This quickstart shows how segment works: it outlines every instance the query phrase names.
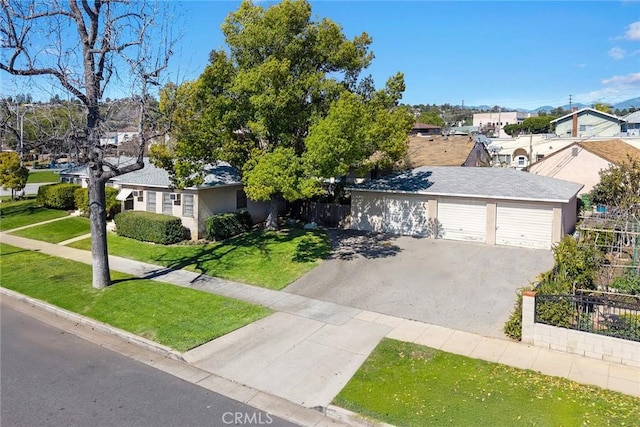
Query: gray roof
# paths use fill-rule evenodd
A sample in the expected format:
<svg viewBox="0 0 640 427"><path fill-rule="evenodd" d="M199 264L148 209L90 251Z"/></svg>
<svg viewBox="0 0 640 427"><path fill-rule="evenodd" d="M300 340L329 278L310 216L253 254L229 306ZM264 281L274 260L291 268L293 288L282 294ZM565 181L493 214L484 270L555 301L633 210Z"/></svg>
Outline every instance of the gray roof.
<svg viewBox="0 0 640 427"><path fill-rule="evenodd" d="M614 115L597 110L589 107L586 107L581 109L574 112L571 112L565 115L550 121L550 123L554 123L564 121L573 117L574 114L579 115L583 113L589 113L602 116L604 118L616 121L619 123L627 121L626 119L618 117Z"/></svg>
<svg viewBox="0 0 640 427"><path fill-rule="evenodd" d="M624 119L629 123L640 123L640 110L639 110L625 116Z"/></svg>
<svg viewBox="0 0 640 427"><path fill-rule="evenodd" d="M165 169L159 168L153 165L148 158L144 158L144 168L139 170L118 176L113 178L112 181L121 185L133 185L163 188L171 188L172 184L168 173ZM219 162L214 165L207 165L205 169L204 184L197 188L202 188L226 185L233 185L242 183L240 175L236 169L225 162ZM60 174L71 174L83 177L87 177L86 164L64 170ZM107 158L106 160L113 164L121 166L135 162L135 158L129 157L122 157L118 158Z"/></svg>
<svg viewBox="0 0 640 427"><path fill-rule="evenodd" d="M361 191L403 193L414 193L427 195L456 196L518 200L557 202L567 202L579 192L584 185L506 168L432 167L424 166L384 178L349 187L348 190Z"/></svg>

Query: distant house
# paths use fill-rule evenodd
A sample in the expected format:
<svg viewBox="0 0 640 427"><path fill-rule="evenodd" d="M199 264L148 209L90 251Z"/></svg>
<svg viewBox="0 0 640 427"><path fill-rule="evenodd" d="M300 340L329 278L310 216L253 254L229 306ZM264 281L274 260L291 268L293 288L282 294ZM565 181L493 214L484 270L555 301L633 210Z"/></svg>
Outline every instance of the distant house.
<svg viewBox="0 0 640 427"><path fill-rule="evenodd" d="M473 126L478 127L479 131L490 136L500 138L505 138L510 136L504 131L504 126L511 124L520 124L527 118L532 117L536 117L538 113L532 113L516 111L501 111L497 112L473 113Z"/></svg>
<svg viewBox="0 0 640 427"><path fill-rule="evenodd" d="M113 132L105 132L103 136L101 136L100 141L100 145L104 147L116 147L128 142L135 140L139 134L138 130L134 128L127 128L122 130Z"/></svg>
<svg viewBox="0 0 640 427"><path fill-rule="evenodd" d="M408 156L407 156L409 167L413 168L423 166L491 166L491 156L486 147L482 142L476 141L467 136L442 138L438 136L428 140L418 137L411 137L409 141Z"/></svg>
<svg viewBox="0 0 640 427"><path fill-rule="evenodd" d="M409 135L416 136L421 136L442 135L442 128L439 126L429 124L419 123L415 123Z"/></svg>
<svg viewBox="0 0 640 427"><path fill-rule="evenodd" d="M560 137L575 137L584 138L597 136L600 137L609 137L618 136L622 131L622 127L626 120L610 114L602 112L589 107L574 111L549 122L556 125L555 133Z"/></svg>
<svg viewBox="0 0 640 427"><path fill-rule="evenodd" d="M622 126L622 132L629 136L640 136L640 110L629 114L623 118L625 121Z"/></svg>
<svg viewBox="0 0 640 427"><path fill-rule="evenodd" d="M613 165L618 165L627 160L627 156L640 159L640 150L618 139L602 141L584 141L576 142L530 165L528 171L533 174L555 178L578 183L583 185L582 193L588 193L600 180L599 172Z"/></svg>
<svg viewBox="0 0 640 427"><path fill-rule="evenodd" d="M205 233L206 219L215 214L243 210L247 210L255 222L263 221L268 213L268 203L255 202L247 198L237 170L226 163L220 162L207 168L203 184L197 187L189 187L182 189L173 188L167 171L156 167L145 158L145 168L113 178L108 185L120 190L116 198L123 203L123 210L136 210L167 214L181 218L183 225L190 230L192 239L201 239ZM63 171L60 173L62 182L75 182L87 187L88 177L85 165ZM121 159L120 163L132 162L132 158Z"/></svg>
<svg viewBox="0 0 640 427"><path fill-rule="evenodd" d="M577 195L582 185L505 168L425 167L421 167L381 179L367 182L347 188L351 193L351 228L386 233L479 242L494 245L502 245L549 249L565 235L574 232L577 213Z"/></svg>

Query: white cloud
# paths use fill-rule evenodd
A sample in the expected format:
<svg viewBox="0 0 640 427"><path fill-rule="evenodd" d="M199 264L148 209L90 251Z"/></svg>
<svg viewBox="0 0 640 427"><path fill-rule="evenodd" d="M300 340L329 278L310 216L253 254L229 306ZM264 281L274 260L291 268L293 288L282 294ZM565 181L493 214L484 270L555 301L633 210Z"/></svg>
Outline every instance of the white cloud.
<svg viewBox="0 0 640 427"><path fill-rule="evenodd" d="M640 93L640 73L632 73L625 75L617 75L601 80L602 87L600 89L586 93L576 95L574 98L576 102L585 103L590 103L596 100L600 100L604 102L615 102L620 101L634 97L636 93Z"/></svg>
<svg viewBox="0 0 640 427"><path fill-rule="evenodd" d="M640 40L640 21L637 21L629 25L628 29L625 34L624 38L628 40Z"/></svg>
<svg viewBox="0 0 640 427"><path fill-rule="evenodd" d="M625 50L617 46L614 47L608 51L608 55L612 58L618 60L625 58L626 54Z"/></svg>

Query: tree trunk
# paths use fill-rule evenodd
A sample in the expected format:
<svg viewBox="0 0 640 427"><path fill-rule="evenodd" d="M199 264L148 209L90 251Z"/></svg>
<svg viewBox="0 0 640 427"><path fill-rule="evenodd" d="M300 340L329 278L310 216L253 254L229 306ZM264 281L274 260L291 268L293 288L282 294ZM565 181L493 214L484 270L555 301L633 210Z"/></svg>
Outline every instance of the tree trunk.
<svg viewBox="0 0 640 427"><path fill-rule="evenodd" d="M110 285L110 274L107 243L106 220L106 199L105 182L97 175L101 172L93 168L89 168L89 189L88 187L90 220L92 247L93 274L92 283L93 287L97 289L103 289Z"/></svg>
<svg viewBox="0 0 640 427"><path fill-rule="evenodd" d="M279 226L278 221L278 198L275 194L271 196L269 204L269 213L266 222L265 227L269 230L278 230Z"/></svg>

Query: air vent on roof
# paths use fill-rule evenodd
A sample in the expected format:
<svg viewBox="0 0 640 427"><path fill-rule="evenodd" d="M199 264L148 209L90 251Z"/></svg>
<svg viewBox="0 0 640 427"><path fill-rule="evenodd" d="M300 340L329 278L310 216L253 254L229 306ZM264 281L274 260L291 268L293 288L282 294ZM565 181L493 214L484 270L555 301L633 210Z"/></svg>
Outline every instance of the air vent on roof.
<svg viewBox="0 0 640 427"><path fill-rule="evenodd" d="M578 155L578 147L572 147L572 156L574 156L574 157Z"/></svg>

